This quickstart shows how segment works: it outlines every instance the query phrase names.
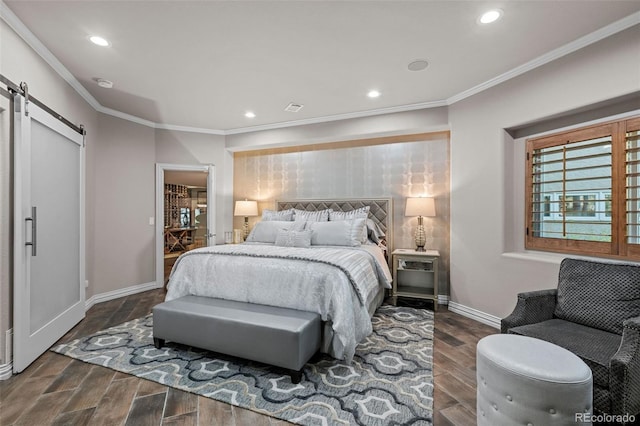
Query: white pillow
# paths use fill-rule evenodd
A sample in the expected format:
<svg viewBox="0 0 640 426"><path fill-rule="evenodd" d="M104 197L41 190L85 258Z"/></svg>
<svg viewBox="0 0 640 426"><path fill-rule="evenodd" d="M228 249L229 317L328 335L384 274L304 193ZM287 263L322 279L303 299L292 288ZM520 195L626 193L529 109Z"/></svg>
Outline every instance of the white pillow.
<svg viewBox="0 0 640 426"><path fill-rule="evenodd" d="M311 244L311 230L298 231L294 230L288 230L283 229L279 230L275 241L275 245L279 246L288 247L303 247L308 248Z"/></svg>
<svg viewBox="0 0 640 426"><path fill-rule="evenodd" d="M316 221L329 221L329 213L332 209L328 209L316 211L307 211L298 209L294 209L295 214L294 215L294 221L305 221L309 222Z"/></svg>
<svg viewBox="0 0 640 426"><path fill-rule="evenodd" d="M292 208L286 210L278 211L265 209L262 213L262 221L293 221L294 210Z"/></svg>
<svg viewBox="0 0 640 426"><path fill-rule="evenodd" d="M364 207L357 209L345 212L341 211L337 211L331 210L329 213L329 221L338 221L359 218L367 219L369 214L370 206L364 206ZM365 224L362 230L362 235L360 241L363 244L367 242L368 238L368 231Z"/></svg>
<svg viewBox="0 0 640 426"><path fill-rule="evenodd" d="M282 229L287 230L295 229L300 230L304 227L304 223L299 223L291 221L262 221L257 223L256 223L246 240L248 242L252 242L275 243L278 232Z"/></svg>
<svg viewBox="0 0 640 426"><path fill-rule="evenodd" d="M353 246L360 246L361 242L365 219L361 218L331 222L309 222L306 227L312 231L311 238L311 245Z"/></svg>
<svg viewBox="0 0 640 426"><path fill-rule="evenodd" d="M329 220L332 221L343 220L355 218L362 218L367 219L369 214L370 206L365 206L360 208L349 211L337 211L331 210L329 213Z"/></svg>
<svg viewBox="0 0 640 426"><path fill-rule="evenodd" d="M377 244L379 244L386 236L378 224L376 224L372 219L366 219L366 225L368 233L368 239Z"/></svg>

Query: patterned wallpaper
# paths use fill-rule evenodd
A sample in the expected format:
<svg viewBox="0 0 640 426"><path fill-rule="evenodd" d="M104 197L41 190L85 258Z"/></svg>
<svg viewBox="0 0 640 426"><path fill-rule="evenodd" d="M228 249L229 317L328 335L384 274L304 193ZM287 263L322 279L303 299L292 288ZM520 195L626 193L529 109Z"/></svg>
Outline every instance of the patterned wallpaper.
<svg viewBox="0 0 640 426"><path fill-rule="evenodd" d="M258 200L260 209L275 209L275 200L341 198L393 198L394 248L414 248L414 233L418 218L404 216L405 198L412 196L433 196L436 200L436 218L424 218L427 241L425 248L439 250L441 255L439 285L440 294L448 294L450 240L449 242L450 156L448 135L441 135L436 138L417 142L403 142L363 146L353 143L345 143L343 148L333 144L327 149L320 145L234 153L234 200L243 199ZM234 229L242 226L242 218L234 218ZM260 218L251 218L250 223L254 223Z"/></svg>

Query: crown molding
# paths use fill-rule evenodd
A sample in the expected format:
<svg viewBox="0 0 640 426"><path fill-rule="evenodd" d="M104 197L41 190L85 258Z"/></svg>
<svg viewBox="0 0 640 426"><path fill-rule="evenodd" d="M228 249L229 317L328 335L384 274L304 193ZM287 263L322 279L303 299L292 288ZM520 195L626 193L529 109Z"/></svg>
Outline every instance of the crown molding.
<svg viewBox="0 0 640 426"><path fill-rule="evenodd" d="M379 115L403 112L422 109L442 107L447 105L446 101L435 101L398 106L348 113L338 114L306 119L291 121L233 129L225 131L224 135L230 135L244 133L277 129L281 128L321 123Z"/></svg>
<svg viewBox="0 0 640 426"><path fill-rule="evenodd" d="M101 105L95 110L101 113L142 125L153 128L157 128L157 123L129 114L113 109L105 107Z"/></svg>
<svg viewBox="0 0 640 426"><path fill-rule="evenodd" d="M4 2L0 0L0 17L33 49L92 107L99 112L156 129L170 130L217 135L221 136L262 131L297 126L322 123L423 109L434 108L448 106L474 95L583 48L640 23L640 12L637 12L549 52L535 59L487 81L443 100L398 106L298 120L224 130L200 128L163 123L158 123L116 110L102 106L71 73L40 41L8 7Z"/></svg>
<svg viewBox="0 0 640 426"><path fill-rule="evenodd" d="M158 129L178 131L185 132L190 132L204 134L220 135L223 136L229 133L225 132L227 131L212 129L204 128L200 128L185 126L174 125L170 124L156 123L155 128Z"/></svg>
<svg viewBox="0 0 640 426"><path fill-rule="evenodd" d="M548 63L568 55L581 49L640 23L640 12L637 12L615 22L551 51L496 77L453 96L446 100L447 105L451 105L457 102L486 90L523 74Z"/></svg>

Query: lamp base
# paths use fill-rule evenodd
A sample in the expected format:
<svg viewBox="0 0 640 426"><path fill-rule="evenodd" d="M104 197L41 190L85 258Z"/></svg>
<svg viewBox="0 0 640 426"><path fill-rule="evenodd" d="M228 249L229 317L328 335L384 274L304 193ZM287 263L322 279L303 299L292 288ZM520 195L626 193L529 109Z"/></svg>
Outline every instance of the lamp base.
<svg viewBox="0 0 640 426"><path fill-rule="evenodd" d="M421 252L425 251L424 247L426 243L426 233L420 219L416 230L415 237L416 251Z"/></svg>
<svg viewBox="0 0 640 426"><path fill-rule="evenodd" d="M249 228L248 217L245 217L244 220L245 220L243 226L243 241L247 241L246 240L250 232Z"/></svg>

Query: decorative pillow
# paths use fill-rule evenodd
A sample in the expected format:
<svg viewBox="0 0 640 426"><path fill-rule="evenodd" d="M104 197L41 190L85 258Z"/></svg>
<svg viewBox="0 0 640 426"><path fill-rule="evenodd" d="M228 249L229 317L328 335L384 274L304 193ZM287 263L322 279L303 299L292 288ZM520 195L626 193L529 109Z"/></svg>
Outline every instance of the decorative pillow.
<svg viewBox="0 0 640 426"><path fill-rule="evenodd" d="M248 242L276 243L275 242L278 232L283 229L288 230L302 230L304 224L291 221L262 221L257 223L256 223L246 240Z"/></svg>
<svg viewBox="0 0 640 426"><path fill-rule="evenodd" d="M307 211L298 209L294 209L294 221L318 222L329 221L329 213L333 210L329 209L314 211Z"/></svg>
<svg viewBox="0 0 640 426"><path fill-rule="evenodd" d="M378 224L377 224L371 219L367 219L366 224L368 239L377 244L379 244L386 236Z"/></svg>
<svg viewBox="0 0 640 426"><path fill-rule="evenodd" d="M345 212L339 211L330 210L329 215L329 220L332 221L343 220L357 218L362 218L367 219L369 214L370 206L364 206L364 207Z"/></svg>
<svg viewBox="0 0 640 426"><path fill-rule="evenodd" d="M369 214L370 206L366 206L361 208L345 212L341 211L336 211L330 210L329 215L329 220L332 221L348 220L349 219L360 218L367 219ZM366 243L368 238L368 234L367 230L365 226L363 226L362 231L362 235L360 241L362 244Z"/></svg>
<svg viewBox="0 0 640 426"><path fill-rule="evenodd" d="M294 213L293 209L290 209L279 211L265 209L262 213L262 221L293 221L293 217Z"/></svg>
<svg viewBox="0 0 640 426"><path fill-rule="evenodd" d="M281 229L278 233L275 241L275 245L279 246L288 247L303 247L308 248L311 244L311 230L298 231L294 230L289 230Z"/></svg>
<svg viewBox="0 0 640 426"><path fill-rule="evenodd" d="M308 228L312 231L311 238L311 244L314 245L353 246L357 246L361 245L362 231L365 221L363 218L352 219L332 222L311 222L307 224Z"/></svg>

